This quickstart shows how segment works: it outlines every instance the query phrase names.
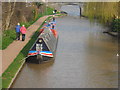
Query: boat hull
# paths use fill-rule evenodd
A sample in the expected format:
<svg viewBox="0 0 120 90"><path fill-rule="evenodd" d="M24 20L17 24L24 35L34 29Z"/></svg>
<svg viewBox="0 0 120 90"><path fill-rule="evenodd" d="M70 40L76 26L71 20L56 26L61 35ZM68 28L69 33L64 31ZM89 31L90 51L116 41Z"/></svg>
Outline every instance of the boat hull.
<svg viewBox="0 0 120 90"><path fill-rule="evenodd" d="M48 28L47 28L43 30L41 34L40 34L35 42L29 51L28 55L26 59L26 62L33 63L38 63L38 64L43 62L46 61L54 60L55 59L55 55L57 47L58 40L58 36L56 33L56 35L52 32L54 31L52 31Z"/></svg>
<svg viewBox="0 0 120 90"><path fill-rule="evenodd" d="M34 63L38 64L48 61L54 60L54 58L44 56L38 55L34 55L36 56L29 56L26 60L27 63Z"/></svg>

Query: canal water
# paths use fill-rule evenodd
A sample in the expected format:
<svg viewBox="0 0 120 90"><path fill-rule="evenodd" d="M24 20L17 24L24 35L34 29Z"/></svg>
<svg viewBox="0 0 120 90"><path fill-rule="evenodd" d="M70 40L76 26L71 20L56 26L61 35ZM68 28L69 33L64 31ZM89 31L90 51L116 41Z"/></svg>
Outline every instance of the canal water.
<svg viewBox="0 0 120 90"><path fill-rule="evenodd" d="M55 61L52 61L41 64L34 64L26 63L19 74L12 86L12 88L117 88L118 84L118 60L116 55L117 53L117 42L116 38L103 33L102 32L108 29L104 27L100 24L96 22L91 22L87 19L78 17L78 15L72 16L74 13L68 16L57 18L57 23L56 30L58 31L59 37L56 55Z"/></svg>

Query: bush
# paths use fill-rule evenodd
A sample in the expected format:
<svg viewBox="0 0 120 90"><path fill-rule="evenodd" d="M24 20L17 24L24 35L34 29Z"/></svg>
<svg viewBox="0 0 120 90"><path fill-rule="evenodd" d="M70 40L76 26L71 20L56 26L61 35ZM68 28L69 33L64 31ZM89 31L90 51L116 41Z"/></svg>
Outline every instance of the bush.
<svg viewBox="0 0 120 90"><path fill-rule="evenodd" d="M116 32L120 31L120 19L114 19L111 24L111 27L112 31Z"/></svg>

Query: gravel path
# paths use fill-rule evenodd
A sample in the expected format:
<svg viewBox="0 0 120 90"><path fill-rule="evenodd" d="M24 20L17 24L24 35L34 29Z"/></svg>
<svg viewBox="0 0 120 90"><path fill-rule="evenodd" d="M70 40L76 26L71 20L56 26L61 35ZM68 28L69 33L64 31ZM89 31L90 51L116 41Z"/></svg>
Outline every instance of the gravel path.
<svg viewBox="0 0 120 90"><path fill-rule="evenodd" d="M48 16L45 16L43 17L38 20L32 25L27 29L26 37L25 41L20 41L22 40L18 41L15 41L11 44L4 50L2 50L2 72L0 72L0 75L4 72L13 61L19 53L28 42L31 38L33 34L40 26L43 22Z"/></svg>

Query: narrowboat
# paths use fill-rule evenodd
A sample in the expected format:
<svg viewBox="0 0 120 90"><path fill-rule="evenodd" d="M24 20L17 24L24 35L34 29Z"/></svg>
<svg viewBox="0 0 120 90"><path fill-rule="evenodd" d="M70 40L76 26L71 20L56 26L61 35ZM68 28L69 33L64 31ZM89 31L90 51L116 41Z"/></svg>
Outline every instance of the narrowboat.
<svg viewBox="0 0 120 90"><path fill-rule="evenodd" d="M35 42L31 48L28 53L28 55L26 59L26 62L38 63L38 64L45 61L53 60L55 59L55 55L57 47L58 37L57 31L53 29L50 29L50 27L43 27L45 28L41 28L40 33L40 34Z"/></svg>

